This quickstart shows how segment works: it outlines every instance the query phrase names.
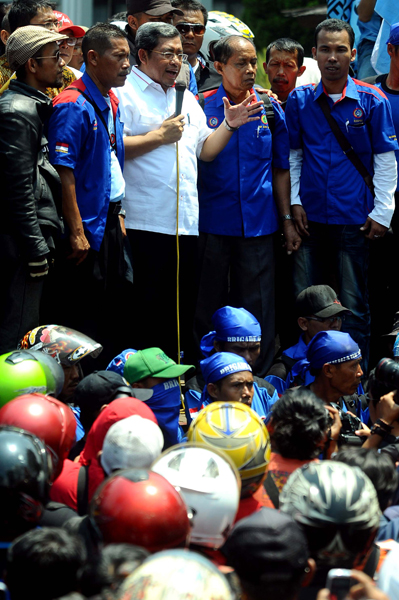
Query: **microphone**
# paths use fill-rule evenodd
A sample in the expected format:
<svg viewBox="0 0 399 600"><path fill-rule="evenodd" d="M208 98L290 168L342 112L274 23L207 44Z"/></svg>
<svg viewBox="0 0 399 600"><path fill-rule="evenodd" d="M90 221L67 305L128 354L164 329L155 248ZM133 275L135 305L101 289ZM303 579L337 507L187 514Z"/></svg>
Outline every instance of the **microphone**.
<svg viewBox="0 0 399 600"><path fill-rule="evenodd" d="M175 116L177 116L181 114L183 99L184 93L186 89L186 87L185 83L180 82L175 84L176 96L176 109Z"/></svg>

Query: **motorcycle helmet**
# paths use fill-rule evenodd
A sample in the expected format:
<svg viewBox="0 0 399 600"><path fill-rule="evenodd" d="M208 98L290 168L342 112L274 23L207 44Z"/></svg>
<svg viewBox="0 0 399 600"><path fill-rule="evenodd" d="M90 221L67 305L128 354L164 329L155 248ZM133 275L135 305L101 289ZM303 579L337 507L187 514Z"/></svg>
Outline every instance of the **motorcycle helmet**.
<svg viewBox="0 0 399 600"><path fill-rule="evenodd" d="M71 366L77 363L83 358L89 355L95 358L99 355L102 350L102 346L89 337L73 329L58 325L44 325L36 328L26 334L19 343L19 348L26 349L36 350L52 356L60 364L64 366Z"/></svg>
<svg viewBox="0 0 399 600"><path fill-rule="evenodd" d="M250 408L246 404L235 402L213 402L205 407L191 424L187 434L188 440L196 444L203 444L221 451L227 455L237 467L242 481L241 498L248 497L254 494L261 484L265 475L270 458L271 449L268 431L260 417Z"/></svg>
<svg viewBox="0 0 399 600"><path fill-rule="evenodd" d="M217 41L223 37L231 35L238 35L248 39L254 40L254 35L247 25L237 18L232 15L225 12L217 11L210 11L208 14L208 19L201 49L201 52L207 60L213 61L212 47Z"/></svg>
<svg viewBox="0 0 399 600"><path fill-rule="evenodd" d="M124 600L162 600L183 598L193 600L233 600L234 596L227 580L217 567L202 555L185 550L168 550L147 558L122 584L118 597Z"/></svg>
<svg viewBox="0 0 399 600"><path fill-rule="evenodd" d="M318 566L327 566L341 568L354 568L362 563L368 552L379 527L380 511L376 491L370 480L359 468L332 461L323 461L319 463L310 463L294 471L287 481L280 495L280 510L288 514L302 526L308 540L310 555L315 559Z"/></svg>
<svg viewBox="0 0 399 600"><path fill-rule="evenodd" d="M118 472L106 480L94 494L90 507L90 516L96 527L100 532L105 544L114 543L127 543L144 547L150 552L157 552L161 550L185 545L190 531L190 522L185 503L179 492L164 478L156 473L143 469L126 469Z"/></svg>
<svg viewBox="0 0 399 600"><path fill-rule="evenodd" d="M12 539L37 525L42 513L42 505L47 499L52 471L51 459L43 442L33 434L18 428L1 425L0 430L0 517L2 540Z"/></svg>
<svg viewBox="0 0 399 600"><path fill-rule="evenodd" d="M164 477L181 492L186 504L193 515L193 526L190 539L191 544L217 549L221 547L233 525L239 505L241 484L239 474L235 465L228 456L215 449L188 443L171 447L154 461L151 469Z"/></svg>
<svg viewBox="0 0 399 600"><path fill-rule="evenodd" d="M64 374L62 369L51 356L42 355L41 353L27 350L15 350L17 351L7 353L0 356L0 406L17 397L24 394L35 393L58 395L62 389L64 382Z"/></svg>
<svg viewBox="0 0 399 600"><path fill-rule="evenodd" d="M54 398L35 393L20 396L9 402L0 409L0 425L7 425L17 427L30 432L42 440L50 450L53 459L54 469L54 479L60 474L64 461L67 457L75 441L76 422L72 410L66 405Z"/></svg>

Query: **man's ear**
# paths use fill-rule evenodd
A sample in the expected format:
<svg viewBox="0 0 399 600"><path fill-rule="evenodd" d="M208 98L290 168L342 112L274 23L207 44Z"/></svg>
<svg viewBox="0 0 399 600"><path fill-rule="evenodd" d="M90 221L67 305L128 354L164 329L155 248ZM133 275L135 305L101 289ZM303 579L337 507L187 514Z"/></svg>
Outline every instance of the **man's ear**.
<svg viewBox="0 0 399 600"><path fill-rule="evenodd" d="M312 53L313 59L317 60L316 59L317 48L315 47L312 48Z"/></svg>
<svg viewBox="0 0 399 600"><path fill-rule="evenodd" d="M87 61L89 65L97 66L98 62L98 53L94 50L92 49L88 51L87 56Z"/></svg>
<svg viewBox="0 0 399 600"><path fill-rule="evenodd" d="M148 62L148 54L146 50L142 49L140 49L138 53L139 58L141 63L143 64L147 64Z"/></svg>
<svg viewBox="0 0 399 600"><path fill-rule="evenodd" d="M26 70L31 73L36 73L37 71L37 63L34 58L29 58L26 64L25 70Z"/></svg>
<svg viewBox="0 0 399 600"><path fill-rule="evenodd" d="M332 365L327 363L323 365L322 370L325 376L330 379L333 377L335 369L335 365Z"/></svg>
<svg viewBox="0 0 399 600"><path fill-rule="evenodd" d="M137 32L139 25L138 21L136 17L132 15L128 15L127 20L128 18L128 23L133 32Z"/></svg>
<svg viewBox="0 0 399 600"><path fill-rule="evenodd" d="M314 576L316 571L316 564L313 558L309 558L307 562L308 564L306 568L305 569L305 574L301 582L301 587L308 587L313 579Z"/></svg>
<svg viewBox="0 0 399 600"><path fill-rule="evenodd" d="M223 75L223 69L225 65L222 63L218 61L215 61L214 63L214 67L218 74Z"/></svg>
<svg viewBox="0 0 399 600"><path fill-rule="evenodd" d="M307 323L307 319L303 317L299 317L297 320L298 325L302 331L307 331L308 329Z"/></svg>
<svg viewBox="0 0 399 600"><path fill-rule="evenodd" d="M263 67L266 74L267 72L267 63L265 62L263 62Z"/></svg>
<svg viewBox="0 0 399 600"><path fill-rule="evenodd" d="M355 61L356 56L357 52L357 51L354 47L351 52L351 62Z"/></svg>
<svg viewBox="0 0 399 600"><path fill-rule="evenodd" d="M209 394L212 398L218 399L218 389L215 383L208 383L207 386L207 390Z"/></svg>
<svg viewBox="0 0 399 600"><path fill-rule="evenodd" d="M130 384L132 388L144 388L146 387L144 383L141 381L138 382Z"/></svg>
<svg viewBox="0 0 399 600"><path fill-rule="evenodd" d="M297 77L300 77L306 70L306 65L302 65L299 69L298 72Z"/></svg>

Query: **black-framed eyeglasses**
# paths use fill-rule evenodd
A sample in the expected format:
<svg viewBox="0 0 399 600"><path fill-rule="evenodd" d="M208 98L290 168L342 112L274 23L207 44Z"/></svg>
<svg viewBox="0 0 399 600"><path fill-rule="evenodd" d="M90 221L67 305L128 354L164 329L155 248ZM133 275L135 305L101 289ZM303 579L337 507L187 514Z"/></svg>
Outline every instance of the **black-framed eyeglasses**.
<svg viewBox="0 0 399 600"><path fill-rule="evenodd" d="M187 54L181 53L177 54L172 52L162 52L153 50L152 52L157 53L163 56L166 60L170 61L174 59L176 57L180 62L185 61L187 60L188 56Z"/></svg>
<svg viewBox="0 0 399 600"><path fill-rule="evenodd" d="M196 23L192 24L193 23L180 22L175 25L175 26L182 35L188 34L191 30L195 35L199 36L203 36L206 30L205 25L204 25L200 23Z"/></svg>
<svg viewBox="0 0 399 600"><path fill-rule="evenodd" d="M318 322L325 323L327 322L331 324L337 321L340 322L344 320L345 316L343 315L337 315L329 317L323 318L312 316L310 316L304 317L308 320L313 320Z"/></svg>
<svg viewBox="0 0 399 600"><path fill-rule="evenodd" d="M60 51L57 51L55 55L49 56L44 56L34 57L32 58L39 59L56 59L56 63L57 62L59 61L61 57L60 55Z"/></svg>

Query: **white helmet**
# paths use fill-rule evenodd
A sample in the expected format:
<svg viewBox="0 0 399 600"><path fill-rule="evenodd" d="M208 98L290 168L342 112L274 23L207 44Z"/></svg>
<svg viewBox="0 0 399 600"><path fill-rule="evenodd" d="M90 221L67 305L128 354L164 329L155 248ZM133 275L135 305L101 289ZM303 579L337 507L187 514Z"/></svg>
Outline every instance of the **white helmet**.
<svg viewBox="0 0 399 600"><path fill-rule="evenodd" d="M181 492L187 506L193 513L193 527L190 540L192 544L216 549L221 547L233 525L239 504L241 483L237 468L227 456L213 449L189 443L175 446L169 449L156 459L151 468L166 479Z"/></svg>
<svg viewBox="0 0 399 600"><path fill-rule="evenodd" d="M209 44L214 43L221 38L230 35L238 35L248 39L254 39L254 35L247 25L232 15L225 12L217 11L210 11L208 14L208 19L201 49L201 51L208 60L213 60L209 52Z"/></svg>

